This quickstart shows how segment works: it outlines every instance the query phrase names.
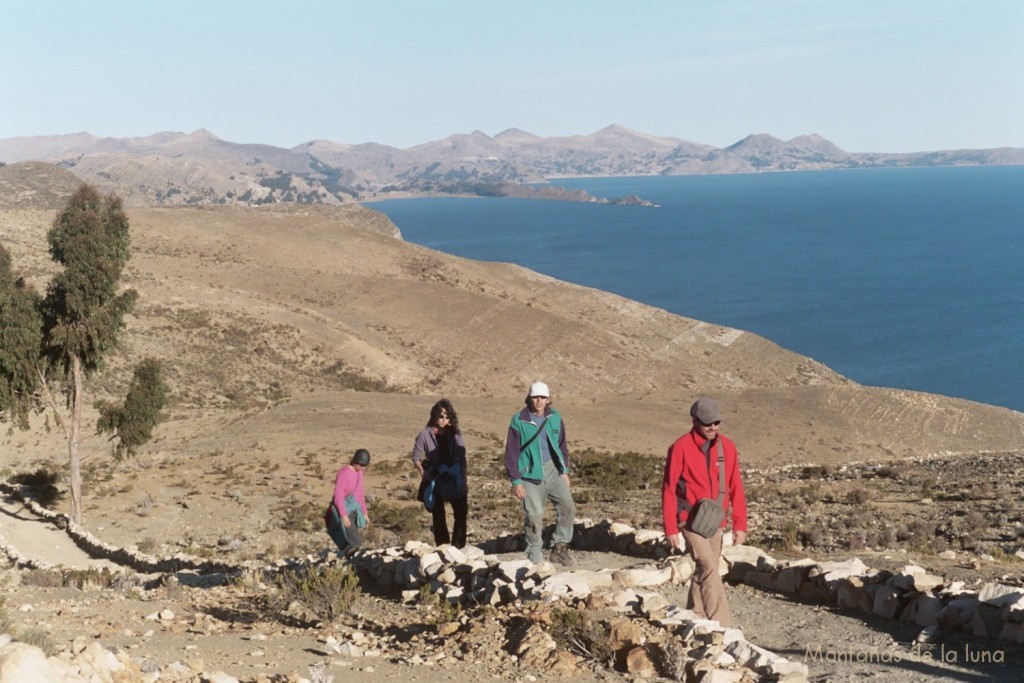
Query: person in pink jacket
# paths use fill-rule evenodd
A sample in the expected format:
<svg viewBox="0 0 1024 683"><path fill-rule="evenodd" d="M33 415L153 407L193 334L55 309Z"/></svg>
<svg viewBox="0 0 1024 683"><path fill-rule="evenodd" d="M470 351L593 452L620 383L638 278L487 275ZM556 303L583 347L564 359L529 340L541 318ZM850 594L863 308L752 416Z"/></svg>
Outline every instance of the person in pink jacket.
<svg viewBox="0 0 1024 683"><path fill-rule="evenodd" d="M354 454L349 465L342 467L337 473L332 505L329 509L327 526L329 534L342 553L349 554L362 546L362 530L369 525L369 517L365 499L363 480L364 471L370 462L370 452L365 449L358 449Z"/></svg>
<svg viewBox="0 0 1024 683"><path fill-rule="evenodd" d="M718 405L713 399L702 397L691 406L692 429L674 442L668 450L663 476L662 505L664 532L671 547L688 550L696 565L689 592L688 607L700 616L717 621L724 627L730 625L730 613L719 571L724 531L731 511L734 546L745 542L747 530L747 507L735 443L720 433L721 415ZM708 538L696 533L690 525L690 516L697 501L703 498L718 499L720 491L719 454L723 457L726 489L721 499L726 512L720 529Z"/></svg>

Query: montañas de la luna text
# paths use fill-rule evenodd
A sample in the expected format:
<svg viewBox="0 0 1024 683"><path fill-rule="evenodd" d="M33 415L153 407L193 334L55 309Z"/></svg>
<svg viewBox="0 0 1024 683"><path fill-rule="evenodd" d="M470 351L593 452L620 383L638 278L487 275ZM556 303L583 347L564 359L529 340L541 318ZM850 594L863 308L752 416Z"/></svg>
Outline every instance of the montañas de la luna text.
<svg viewBox="0 0 1024 683"><path fill-rule="evenodd" d="M804 662L811 661L839 664L846 663L898 663L902 661L923 662L941 662L955 664L1000 663L1005 662L1005 651L998 649L984 649L965 645L961 648L948 647L944 644L936 648L922 647L921 643L916 643L908 650L886 650L849 648L836 650L825 648L821 644L807 645L805 649Z"/></svg>

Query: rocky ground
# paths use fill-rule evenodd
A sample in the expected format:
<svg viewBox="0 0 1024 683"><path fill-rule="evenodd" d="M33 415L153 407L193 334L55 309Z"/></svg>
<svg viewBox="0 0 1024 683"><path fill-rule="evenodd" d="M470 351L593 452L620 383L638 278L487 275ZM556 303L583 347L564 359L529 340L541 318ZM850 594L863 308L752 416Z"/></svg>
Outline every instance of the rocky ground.
<svg viewBox="0 0 1024 683"><path fill-rule="evenodd" d="M517 629L536 618L541 605L528 602L495 608L468 608L454 615L427 601L408 603L366 584L347 610L329 624L282 602L278 585L249 575L224 586L200 587L163 575L140 575L130 571L113 580L92 563L54 525L41 522L11 498L4 507L0 533L20 554L78 570L7 568L3 588L8 629L52 652L74 653L93 640L129 656L162 680L203 680L201 672L223 671L243 682L334 675L336 681L358 672L359 680L532 680L559 674L516 660ZM1022 456L1002 453L991 461L934 460L906 463L893 472L877 464L850 465L826 472L799 468L747 472L751 496L752 543L771 548L774 557L861 558L868 566L897 570L910 563L977 586L988 580L1024 586L1024 562L1020 558L1020 508L1001 511L1000 490L1020 483ZM735 624L752 643L809 665L809 680L1013 680L1024 657L1020 644L979 640L954 632L937 643L917 643L921 627L799 602L749 585L730 588ZM656 486L645 477L608 479L605 494L590 482L585 467L574 484L581 508L642 527L656 528ZM476 482L482 494L475 501L471 535L478 543L513 528L517 510L498 501L502 481L483 476ZM412 538L429 540L425 513L410 503L401 514L377 517L375 537L381 545ZM241 560L262 554L253 547L232 548L216 535L192 539L189 550ZM614 553L578 552L579 569L634 566L646 561ZM599 681L638 677L581 655L574 675ZM864 539L865 527L847 524L851 505L868 509L863 521L893 532L879 535L868 548L845 539ZM326 535L291 529L284 547L324 550ZM971 528L968 542L949 532L968 533L958 522L976 509L989 523ZM786 531L785 519L795 519L776 499L799 500L795 536ZM668 601L685 605L685 585L659 588ZM900 527L932 529L929 541L901 536ZM592 606L591 615L609 624L623 615ZM972 481L954 496L940 481ZM986 506L965 509L975 490ZM870 502L849 500L865 489L872 491ZM346 642L361 645L356 657L343 647ZM879 507L888 511L891 523L880 522ZM757 492L769 488L779 494L770 498Z"/></svg>

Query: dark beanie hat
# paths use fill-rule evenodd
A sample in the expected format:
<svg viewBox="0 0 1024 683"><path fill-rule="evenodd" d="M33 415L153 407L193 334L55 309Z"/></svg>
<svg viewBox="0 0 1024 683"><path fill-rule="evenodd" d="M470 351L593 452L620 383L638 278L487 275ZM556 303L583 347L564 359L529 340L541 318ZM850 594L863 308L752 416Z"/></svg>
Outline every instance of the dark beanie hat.
<svg viewBox="0 0 1024 683"><path fill-rule="evenodd" d="M356 464L366 466L370 464L370 454L368 450L362 448L355 451L350 464Z"/></svg>

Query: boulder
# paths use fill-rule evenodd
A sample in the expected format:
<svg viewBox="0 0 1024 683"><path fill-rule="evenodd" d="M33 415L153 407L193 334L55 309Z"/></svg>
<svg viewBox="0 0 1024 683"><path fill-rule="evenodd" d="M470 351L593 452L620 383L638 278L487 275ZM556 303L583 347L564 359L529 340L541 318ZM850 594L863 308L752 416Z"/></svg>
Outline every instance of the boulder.
<svg viewBox="0 0 1024 683"><path fill-rule="evenodd" d="M860 576L851 576L839 581L837 593L837 606L846 609L854 609L868 614L873 613L874 605L874 596Z"/></svg>
<svg viewBox="0 0 1024 683"><path fill-rule="evenodd" d="M781 567L776 573L774 577L773 588L777 591L788 595L797 594L811 567L815 565L814 561L810 559L805 559L788 563Z"/></svg>
<svg viewBox="0 0 1024 683"><path fill-rule="evenodd" d="M901 599L902 592L894 586L890 585L885 585L876 591L873 602L872 613L878 616L888 619L895 619L899 613L901 606Z"/></svg>
<svg viewBox="0 0 1024 683"><path fill-rule="evenodd" d="M911 621L921 626L928 627L937 625L938 621L937 617L943 606L941 600L935 596L929 593L923 593L912 599L900 615L900 621Z"/></svg>

